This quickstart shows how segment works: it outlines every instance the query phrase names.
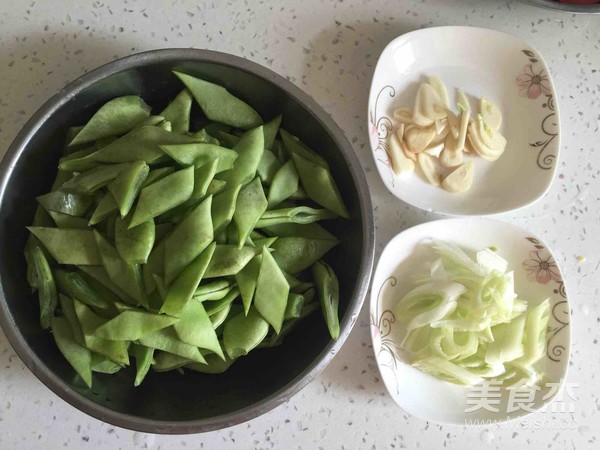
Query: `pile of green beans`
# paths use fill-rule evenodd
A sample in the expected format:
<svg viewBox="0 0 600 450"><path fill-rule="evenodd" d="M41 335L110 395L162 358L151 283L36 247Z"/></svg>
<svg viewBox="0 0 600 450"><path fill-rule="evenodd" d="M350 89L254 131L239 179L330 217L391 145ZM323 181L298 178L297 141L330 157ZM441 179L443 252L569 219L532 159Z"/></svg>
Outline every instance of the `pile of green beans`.
<svg viewBox="0 0 600 450"><path fill-rule="evenodd" d="M37 198L39 204L25 249L29 284L38 291L41 327L51 330L58 348L84 382L91 388L93 372L114 373L136 361L135 387L141 383L151 367L157 371L189 369L210 374L222 373L253 349L273 347L308 315L320 308L332 339L339 338L338 304L340 291L335 273L321 258L339 242L318 221L350 217L325 159L280 127L281 115L265 123L253 108L220 86L179 72L172 72L183 84L183 90L156 116L139 96L129 95L113 99L102 106L85 125L70 128L52 191ZM194 100L203 114L204 127L190 131L190 117Z"/></svg>

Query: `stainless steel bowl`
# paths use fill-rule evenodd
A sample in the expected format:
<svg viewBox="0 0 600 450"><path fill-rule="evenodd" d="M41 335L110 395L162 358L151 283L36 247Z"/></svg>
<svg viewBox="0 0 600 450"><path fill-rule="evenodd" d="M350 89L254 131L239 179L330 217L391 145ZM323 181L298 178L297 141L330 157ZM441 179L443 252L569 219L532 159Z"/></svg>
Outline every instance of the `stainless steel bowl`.
<svg viewBox="0 0 600 450"><path fill-rule="evenodd" d="M355 322L367 291L373 264L374 240L373 213L366 180L357 158L340 128L311 98L284 78L257 64L235 56L210 51L189 49L164 49L133 55L107 64L74 81L54 96L35 113L11 145L0 166L0 304L0 323L14 349L33 373L55 393L80 410L99 419L122 427L154 433L192 433L224 428L253 418L270 410L288 399L318 375L332 359L347 337ZM134 389L132 367L113 375L95 374L93 390L83 385L57 349L50 334L40 328L37 300L27 285L23 248L27 235L25 226L31 223L36 205L35 196L48 191L55 174L67 126L84 123L101 104L114 97L127 94L140 94L152 105L161 107L181 89L181 84L169 71L174 68L218 81L245 100L266 117L283 112L283 126L298 136L326 157L353 218L334 224L334 231L343 242L326 258L339 274L341 330L340 338L335 342L330 339L322 317L315 314L289 336L281 347L254 352L243 358L223 375L150 373L142 386Z"/></svg>
<svg viewBox="0 0 600 450"><path fill-rule="evenodd" d="M600 14L600 4L582 5L576 4L562 3L557 1L551 0L522 0L528 3L545 8L567 12L582 14Z"/></svg>

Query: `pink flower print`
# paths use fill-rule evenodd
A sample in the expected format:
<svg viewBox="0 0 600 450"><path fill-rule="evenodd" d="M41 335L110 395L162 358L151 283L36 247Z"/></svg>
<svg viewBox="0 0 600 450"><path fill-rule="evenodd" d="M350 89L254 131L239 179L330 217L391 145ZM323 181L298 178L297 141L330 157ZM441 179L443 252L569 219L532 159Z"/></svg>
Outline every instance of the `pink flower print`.
<svg viewBox="0 0 600 450"><path fill-rule="evenodd" d="M550 255L542 254L537 250L529 252L530 259L523 262L523 267L528 273L528 277L531 281L535 279L539 284L546 284L552 280L560 283L562 279L557 266L552 256Z"/></svg>
<svg viewBox="0 0 600 450"><path fill-rule="evenodd" d="M531 99L537 99L542 94L547 95L551 95L551 91L548 78L543 69L538 73L534 72L532 64L524 65L523 72L516 79L518 87L519 87L521 96L525 96Z"/></svg>

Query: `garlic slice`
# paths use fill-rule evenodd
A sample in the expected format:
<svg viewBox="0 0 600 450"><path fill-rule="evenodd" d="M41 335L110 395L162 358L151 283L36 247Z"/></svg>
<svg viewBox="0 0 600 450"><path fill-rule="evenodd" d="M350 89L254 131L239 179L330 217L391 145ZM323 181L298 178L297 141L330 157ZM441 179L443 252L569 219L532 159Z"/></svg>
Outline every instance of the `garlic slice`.
<svg viewBox="0 0 600 450"><path fill-rule="evenodd" d="M402 107L404 108L399 108L394 111L393 116L394 120L404 124L412 124L413 122L413 113L411 109L407 107Z"/></svg>
<svg viewBox="0 0 600 450"><path fill-rule="evenodd" d="M447 176L442 182L442 187L447 191L453 193L459 193L468 191L472 187L474 172L474 163L471 161L460 166Z"/></svg>
<svg viewBox="0 0 600 450"><path fill-rule="evenodd" d="M457 140L460 132L460 120L459 116L455 115L452 111L448 110L447 113L447 120L450 134Z"/></svg>
<svg viewBox="0 0 600 450"><path fill-rule="evenodd" d="M406 127L404 135L404 141L408 150L414 153L419 153L425 150L433 140L436 135L435 127L433 125L423 128L413 125Z"/></svg>
<svg viewBox="0 0 600 450"><path fill-rule="evenodd" d="M402 149L401 144L396 134L392 133L389 144L391 164L392 164L392 169L396 175L401 176L404 174L414 171L415 163L411 160L406 157Z"/></svg>
<svg viewBox="0 0 600 450"><path fill-rule="evenodd" d="M427 181L431 184L435 186L439 186L440 184L439 176L437 173L434 162L433 157L425 153L418 153L417 158L418 164L421 170Z"/></svg>
<svg viewBox="0 0 600 450"><path fill-rule="evenodd" d="M424 153L426 153L437 158L439 157L444 148L444 143L442 142L443 143L439 143L436 145L430 144L427 149L424 150Z"/></svg>
<svg viewBox="0 0 600 450"><path fill-rule="evenodd" d="M435 120L445 118L447 109L443 104L443 99L442 101L432 86L426 83L422 83L419 87L416 98L413 114L413 123L420 126L425 127L432 125Z"/></svg>
<svg viewBox="0 0 600 450"><path fill-rule="evenodd" d="M477 122L470 123L468 130L468 138L473 149L476 153L485 159L491 161L497 160L505 150L507 141L500 133L496 132L484 124L483 118L479 114Z"/></svg>
<svg viewBox="0 0 600 450"><path fill-rule="evenodd" d="M438 95L446 109L450 108L449 107L449 98L447 89L445 83L439 77L433 76L428 76L428 83L431 85Z"/></svg>
<svg viewBox="0 0 600 450"><path fill-rule="evenodd" d="M498 107L483 96L480 100L480 112L485 122L492 128L496 131L500 129L502 122L502 115Z"/></svg>
<svg viewBox="0 0 600 450"><path fill-rule="evenodd" d="M465 93L460 89L458 89L457 92L457 105L460 111L467 111L471 112L471 108L470 103Z"/></svg>
<svg viewBox="0 0 600 450"><path fill-rule="evenodd" d="M455 167L461 165L464 160L463 150L450 150L449 148L445 147L439 155L439 159L442 166L449 168Z"/></svg>

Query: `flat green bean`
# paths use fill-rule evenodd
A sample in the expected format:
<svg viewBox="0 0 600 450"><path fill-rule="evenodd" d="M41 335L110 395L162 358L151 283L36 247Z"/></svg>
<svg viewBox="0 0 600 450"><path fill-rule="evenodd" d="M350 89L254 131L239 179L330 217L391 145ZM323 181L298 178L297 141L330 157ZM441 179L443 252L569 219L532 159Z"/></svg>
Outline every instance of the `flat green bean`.
<svg viewBox="0 0 600 450"><path fill-rule="evenodd" d="M93 335L104 339L132 341L139 339L145 335L172 325L178 321L178 318L165 315L154 314L149 312L131 309L132 310L125 310L115 317L109 320L95 329Z"/></svg>
<svg viewBox="0 0 600 450"><path fill-rule="evenodd" d="M231 169L234 165L235 160L238 158L238 153L234 151L214 144L206 143L191 143L193 144L171 145L164 145L160 147L168 156L182 166L188 166L192 165L198 168L203 166L215 160L218 160L217 167L217 173Z"/></svg>
<svg viewBox="0 0 600 450"><path fill-rule="evenodd" d="M255 290L253 302L255 308L261 315L274 329L279 334L283 321L287 303L290 286L281 270L267 248L263 247L261 263Z"/></svg>
<svg viewBox="0 0 600 450"><path fill-rule="evenodd" d="M36 274L40 312L40 322L43 329L50 328L50 323L57 305L57 294L56 287L52 271L44 254L40 247L35 247L32 252L33 260L36 270Z"/></svg>
<svg viewBox="0 0 600 450"><path fill-rule="evenodd" d="M192 102L192 97L190 93L187 89L183 89L173 100L159 115L172 123L172 131L175 133L185 133L189 131L190 117Z"/></svg>
<svg viewBox="0 0 600 450"><path fill-rule="evenodd" d="M95 113L82 130L78 132L69 145L75 145L97 140L101 138L120 135L132 129L138 124L149 116L151 108L138 96L131 95L117 98L106 103Z"/></svg>
<svg viewBox="0 0 600 450"><path fill-rule="evenodd" d="M223 344L228 356L232 359L248 354L252 349L256 348L267 335L269 330L269 323L259 314L255 308L251 308L247 315L241 313L225 322L223 333Z"/></svg>
<svg viewBox="0 0 600 450"><path fill-rule="evenodd" d="M36 236L56 261L60 264L83 265L98 265L102 263L95 241L93 234L91 230L68 229L63 229L43 227L26 227L30 232Z"/></svg>
<svg viewBox="0 0 600 450"><path fill-rule="evenodd" d="M82 217L93 203L93 197L85 195L69 193L60 191L56 191L36 197L38 202L46 211L53 211L77 217Z"/></svg>
<svg viewBox="0 0 600 450"><path fill-rule="evenodd" d="M242 247L259 220L264 214L267 208L268 203L261 184L260 178L256 177L253 181L241 189L237 197L236 205L233 217L237 228L238 236L238 247Z"/></svg>
<svg viewBox="0 0 600 450"><path fill-rule="evenodd" d="M186 303L180 314L180 320L172 326L181 341L194 346L214 352L224 359L224 355L211 321L202 303L195 300L193 300Z"/></svg>
<svg viewBox="0 0 600 450"><path fill-rule="evenodd" d="M118 216L115 221L115 244L117 251L123 260L131 264L146 264L155 241L155 225L153 220L151 219L132 228L129 228L129 221Z"/></svg>
<svg viewBox="0 0 600 450"><path fill-rule="evenodd" d="M88 349L78 344L75 340L71 329L66 319L61 317L52 317L50 325L52 329L55 341L59 349L65 358L77 373L81 377L88 387L92 387L91 353Z"/></svg>
<svg viewBox="0 0 600 450"><path fill-rule="evenodd" d="M123 170L108 186L108 190L113 196L119 208L121 217L126 217L133 205L133 203L140 191L144 181L149 173L149 166L143 161L136 161L130 165L127 169Z"/></svg>
<svg viewBox="0 0 600 450"><path fill-rule="evenodd" d="M340 330L338 314L339 296L339 285L337 277L331 267L321 260L314 264L312 269L317 293L329 332L333 340L337 340L339 336Z"/></svg>
<svg viewBox="0 0 600 450"><path fill-rule="evenodd" d="M223 87L209 82L177 71L172 71L183 83L189 90L205 115L211 120L232 126L238 128L247 129L255 127L261 124L262 120L259 114L246 103L231 94Z"/></svg>

